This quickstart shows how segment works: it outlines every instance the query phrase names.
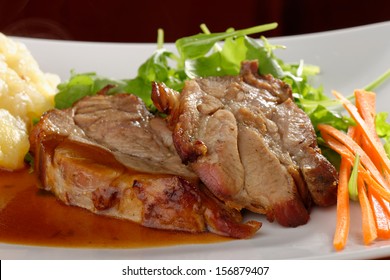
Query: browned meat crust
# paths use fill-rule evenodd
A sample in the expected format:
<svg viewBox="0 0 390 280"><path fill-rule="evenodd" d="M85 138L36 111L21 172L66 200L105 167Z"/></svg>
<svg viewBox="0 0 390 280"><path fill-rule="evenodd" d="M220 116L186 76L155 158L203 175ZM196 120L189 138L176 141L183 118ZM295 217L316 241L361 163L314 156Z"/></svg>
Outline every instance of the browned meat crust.
<svg viewBox="0 0 390 280"><path fill-rule="evenodd" d="M307 223L312 202L321 206L333 205L336 201L337 173L335 169L321 154L316 142L316 137L309 118L292 100L292 92L288 85L270 75L262 76L257 73L258 66L256 61L243 63L240 76L232 76L201 78L187 81L183 91L179 94L161 84L153 84L152 98L157 108L168 115L168 122L173 132L173 142L183 162L188 163L199 177L214 194L229 205L238 209L246 208L259 213L265 213L270 220L276 219L280 224L287 226L296 226Z"/></svg>

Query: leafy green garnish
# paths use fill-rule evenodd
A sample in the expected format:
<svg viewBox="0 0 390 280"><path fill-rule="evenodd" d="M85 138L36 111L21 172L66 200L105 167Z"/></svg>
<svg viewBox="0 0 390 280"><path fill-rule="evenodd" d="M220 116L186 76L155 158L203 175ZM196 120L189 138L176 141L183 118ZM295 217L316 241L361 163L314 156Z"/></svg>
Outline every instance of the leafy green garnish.
<svg viewBox="0 0 390 280"><path fill-rule="evenodd" d="M116 86L109 93L124 92L132 93L141 97L148 106L152 104L150 97L151 89L151 82L164 82L167 86L179 91L183 88L184 81L191 78L198 77L229 75L237 75L240 70L240 65L243 60L256 58L261 59L262 73L272 73L278 77L282 75L279 64L268 48L251 39L246 35L262 32L276 28L277 23L272 23L235 31L231 28L227 32L215 33L204 33L182 38L176 41L177 55L163 48L163 32L159 29L157 49L139 68L136 78L124 80L109 79L99 76L94 73L76 74L72 73L70 80L59 85L59 92L55 99L55 107L60 108L65 108L70 106L79 99L85 96L94 94L109 84ZM225 40L222 48L215 47L221 40Z"/></svg>
<svg viewBox="0 0 390 280"><path fill-rule="evenodd" d="M384 143L384 148L388 157L390 158L390 124L386 121L388 116L388 112L381 112L376 115L375 120L376 130L379 137L383 139Z"/></svg>
<svg viewBox="0 0 390 280"><path fill-rule="evenodd" d="M217 43L223 40L231 38L238 38L257 33L262 33L262 32L274 29L277 27L277 23L272 23L235 31L229 30L228 32L214 33L209 33L207 34L203 33L191 36L178 39L175 44L182 61L183 62L188 59L194 59L206 56L209 52L215 45Z"/></svg>
<svg viewBox="0 0 390 280"><path fill-rule="evenodd" d="M336 113L331 111L327 108L320 103L322 102L318 102L318 105L313 110L307 111L307 113L311 120L314 127L316 128L318 124L322 123L323 124L328 124L339 129L340 130L346 131L350 125L355 125L354 121L350 118Z"/></svg>
<svg viewBox="0 0 390 280"><path fill-rule="evenodd" d="M260 74L270 74L292 84L294 91L303 96L305 92L314 96L319 94L308 89L307 75L318 74L318 68L301 64L297 67L283 62L274 55L274 50L284 47L271 45L263 36L260 41L247 36L253 34L277 28L276 22L240 30L229 29L225 32L210 33L205 24L201 26L204 33L178 39L175 44L177 49L177 55L163 48L163 32L159 29L157 50L139 67L137 76L131 79L119 81L98 76L94 73L76 74L72 73L70 80L59 85L59 93L56 97L55 103L57 108L63 108L71 106L73 102L84 96L94 94L108 84L117 86L109 91L113 93L122 91L137 94L150 106L151 82L164 82L167 86L179 91L182 89L185 80L197 77L232 75L239 74L242 61L257 59L260 65L259 70Z"/></svg>
<svg viewBox="0 0 390 280"><path fill-rule="evenodd" d="M58 85L58 92L55 96L55 107L61 109L67 108L71 106L76 101L86 96L95 94L109 84L115 86L109 90L109 94L112 94L125 91L126 83L122 81L118 81L99 76L94 73L90 73L76 74L72 72L71 77L67 82L62 83Z"/></svg>

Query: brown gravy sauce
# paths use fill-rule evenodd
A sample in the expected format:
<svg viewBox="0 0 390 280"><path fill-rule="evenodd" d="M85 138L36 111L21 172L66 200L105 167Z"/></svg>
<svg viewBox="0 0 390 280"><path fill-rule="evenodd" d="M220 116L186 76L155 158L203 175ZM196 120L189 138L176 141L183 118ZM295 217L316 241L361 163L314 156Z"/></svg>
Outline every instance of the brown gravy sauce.
<svg viewBox="0 0 390 280"><path fill-rule="evenodd" d="M38 188L38 181L35 175L25 170L10 172L0 170L0 242L7 243L30 245L72 247L101 248L135 248L165 246L183 244L192 244L220 242L231 240L211 233L194 234L172 231L159 230L147 228L131 222L97 215L78 207L67 206L58 200L51 194Z"/></svg>

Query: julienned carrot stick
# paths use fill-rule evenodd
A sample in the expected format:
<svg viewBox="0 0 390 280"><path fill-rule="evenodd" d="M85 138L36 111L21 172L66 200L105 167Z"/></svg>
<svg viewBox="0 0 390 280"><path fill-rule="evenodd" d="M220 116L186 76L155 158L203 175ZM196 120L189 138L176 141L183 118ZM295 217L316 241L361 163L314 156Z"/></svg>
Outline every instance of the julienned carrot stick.
<svg viewBox="0 0 390 280"><path fill-rule="evenodd" d="M382 160L376 156L375 157L376 152L374 147L370 144L367 138L368 137L363 136L362 138L361 136L361 143L360 145L362 148L370 158L378 170L382 171L386 171L387 170L383 170L382 166L383 166Z"/></svg>
<svg viewBox="0 0 390 280"><path fill-rule="evenodd" d="M382 186L377 180L372 173L368 170L361 164L359 164L359 175L363 176L365 181L367 182L368 186L376 196L382 197L386 201L390 202L390 191ZM355 156L349 149L342 144L336 140L332 138L327 138L326 134L323 134L324 139L330 147L348 160L351 165L354 163ZM361 161L362 163L362 157L360 157ZM376 169L372 169L377 171Z"/></svg>
<svg viewBox="0 0 390 280"><path fill-rule="evenodd" d="M364 120L367 125L370 129L373 134L376 135L375 123L376 101L376 95L375 93L363 90L355 90L354 92L356 107L359 113Z"/></svg>
<svg viewBox="0 0 390 280"><path fill-rule="evenodd" d="M390 209L389 205L390 197L390 193L377 183L370 175L367 171L362 168L362 170L359 170L359 174L361 174L367 184L368 191L373 198L370 200L372 209L376 224L377 232L377 236L381 238L388 239L390 238Z"/></svg>
<svg viewBox="0 0 390 280"><path fill-rule="evenodd" d="M352 154L359 154L361 163L367 168L378 183L390 189L387 183L370 158L358 144L346 134L329 125L325 124L319 124L318 127L321 133L323 139L327 142L329 146L341 155L345 153L344 149L348 149ZM334 142L337 142L343 145L337 145L338 144ZM332 137L335 140L335 141L332 141Z"/></svg>
<svg viewBox="0 0 390 280"><path fill-rule="evenodd" d="M334 233L333 245L336 250L341 250L345 248L347 241L349 232L350 224L350 214L349 197L348 182L350 177L351 171L351 165L347 158L342 157L340 166L339 175L339 181L337 197L337 210L335 234ZM347 133L353 138L356 131L354 127L351 127Z"/></svg>
<svg viewBox="0 0 390 280"><path fill-rule="evenodd" d="M383 162L383 166L389 173L390 171L390 161L388 158L382 145L379 145L375 139L376 136L375 136L360 115L356 107L347 99L339 93L337 91L333 91L333 93L337 99L341 101L346 110L350 113L351 116L355 121L361 128L363 133L367 138L368 142L373 146L376 156Z"/></svg>
<svg viewBox="0 0 390 280"><path fill-rule="evenodd" d="M369 172L363 168L359 168L359 175L362 175L364 179L367 184L368 188L373 194L373 195L377 197L381 197L383 199L388 202L390 202L390 192L373 179L373 178Z"/></svg>
<svg viewBox="0 0 390 280"><path fill-rule="evenodd" d="M336 228L333 243L335 249L340 250L344 248L347 240L350 223L349 211L349 197L352 190L348 190L348 182L350 179L351 167L356 159L360 158L357 177L358 197L361 209L362 219L362 225L364 244L368 245L377 238L390 239L390 233L390 161L385 152L381 141L376 132L375 119L375 93L362 90L355 90L356 107L349 101L336 91L332 93L340 100L357 124L357 126L350 128L347 135L331 126L323 124L317 125L322 137L329 146L332 149L340 154L342 158L339 175L339 183L337 207L337 215Z"/></svg>
<svg viewBox="0 0 390 280"><path fill-rule="evenodd" d="M348 237L349 230L350 226L350 209L349 205L348 182L351 171L351 165L347 159L343 158L341 160L339 175L339 181L337 197L337 208L336 227L333 242L334 248L337 250L341 250L345 247Z"/></svg>
<svg viewBox="0 0 390 280"><path fill-rule="evenodd" d="M365 244L368 245L374 241L377 237L377 231L376 224L373 212L370 203L369 199L368 199L365 187L364 182L362 177L358 177L359 182L358 185L358 193L362 216L362 221L363 239Z"/></svg>
<svg viewBox="0 0 390 280"><path fill-rule="evenodd" d="M348 132L347 134L356 144L361 145L362 136L361 134L361 130L356 126L351 126L348 128Z"/></svg>
<svg viewBox="0 0 390 280"><path fill-rule="evenodd" d="M390 238L390 212L389 205L386 201L385 203L382 198L374 196L370 190L368 193L368 197L373 211L376 223L377 230L377 234L379 238L387 239Z"/></svg>
<svg viewBox="0 0 390 280"><path fill-rule="evenodd" d="M375 121L376 109L376 94L372 92L363 90L355 90L354 95L355 95L356 107L359 113L370 131L374 141L376 142L378 146L382 146L381 141L377 134L376 129ZM376 152L374 147L369 144L369 140L367 137L363 137L361 146L370 157L375 165L377 166L378 170L383 171L382 164L382 159L375 156ZM386 177L385 175L385 179L389 182Z"/></svg>
<svg viewBox="0 0 390 280"><path fill-rule="evenodd" d="M389 202L390 202L390 192L388 189L384 188L382 184L386 184L383 178L379 172L372 163L369 158L367 160L367 155L359 148L354 147L359 151L357 152L360 156L361 162L362 164L359 165L359 175L363 176L363 177L367 184L369 189L372 191L375 196L380 197ZM333 137L329 133L329 126L331 132L335 132L333 130L334 128L327 125L319 125L320 130L323 138L331 148L337 152L348 161L352 165L354 161L355 157L354 153L346 146ZM349 137L341 132L336 129L338 133L342 133L345 137ZM363 159L367 161L368 162L363 162Z"/></svg>

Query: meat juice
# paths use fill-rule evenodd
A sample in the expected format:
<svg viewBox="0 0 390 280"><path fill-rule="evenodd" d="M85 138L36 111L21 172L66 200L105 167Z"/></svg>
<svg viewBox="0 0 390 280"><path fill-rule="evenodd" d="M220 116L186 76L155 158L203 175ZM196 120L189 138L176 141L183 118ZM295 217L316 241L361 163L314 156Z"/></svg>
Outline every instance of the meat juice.
<svg viewBox="0 0 390 280"><path fill-rule="evenodd" d="M231 239L208 233L196 234L147 228L131 222L94 214L82 208L66 205L59 201L50 193L38 188L39 183L35 175L26 169L14 172L0 171L0 242L28 245L68 247L105 248L135 248L165 246L181 244L190 244L209 243L227 241Z"/></svg>

